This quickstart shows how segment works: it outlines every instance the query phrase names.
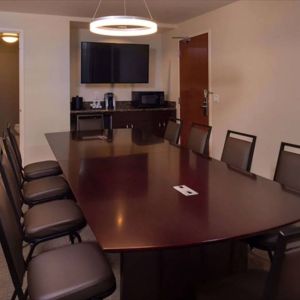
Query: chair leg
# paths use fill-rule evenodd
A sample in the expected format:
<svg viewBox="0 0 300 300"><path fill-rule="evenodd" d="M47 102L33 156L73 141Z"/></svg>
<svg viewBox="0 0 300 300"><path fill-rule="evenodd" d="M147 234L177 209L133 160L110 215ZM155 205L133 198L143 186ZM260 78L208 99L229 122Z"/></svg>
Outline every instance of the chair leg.
<svg viewBox="0 0 300 300"><path fill-rule="evenodd" d="M270 250L266 251L268 252L268 255L271 262L273 261L273 252Z"/></svg>
<svg viewBox="0 0 300 300"><path fill-rule="evenodd" d="M27 300L28 296L28 289L27 287L24 294L21 287L20 287L16 289L15 289L11 298L11 300L17 300L15 299L22 300Z"/></svg>
<svg viewBox="0 0 300 300"><path fill-rule="evenodd" d="M75 242L75 238L73 233L69 235L69 237L71 244L74 244Z"/></svg>
<svg viewBox="0 0 300 300"><path fill-rule="evenodd" d="M77 238L78 242L79 243L83 242L82 241L80 234L78 232L74 232L73 235Z"/></svg>
<svg viewBox="0 0 300 300"><path fill-rule="evenodd" d="M28 296L29 296L28 291L28 287L27 287L24 294L25 300L27 300Z"/></svg>
<svg viewBox="0 0 300 300"><path fill-rule="evenodd" d="M17 296L17 293L15 289L14 292L11 298L11 300L15 300Z"/></svg>
<svg viewBox="0 0 300 300"><path fill-rule="evenodd" d="M31 247L27 257L25 261L26 266L27 266L31 259L34 251L37 245L38 244L31 244L30 247Z"/></svg>

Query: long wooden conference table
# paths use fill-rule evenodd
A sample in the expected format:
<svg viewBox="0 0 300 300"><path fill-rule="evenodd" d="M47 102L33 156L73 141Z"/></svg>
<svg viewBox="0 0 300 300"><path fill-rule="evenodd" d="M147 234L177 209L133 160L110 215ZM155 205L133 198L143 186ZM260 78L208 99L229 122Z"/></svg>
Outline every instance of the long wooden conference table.
<svg viewBox="0 0 300 300"><path fill-rule="evenodd" d="M193 299L192 285L198 281L231 272L233 257L240 257L232 247L232 241L240 239L289 224L300 220L300 196L289 191L277 183L259 176L241 173L214 159L205 158L190 151L170 144L162 139L140 130L128 129L118 129L107 133L108 138L87 139L69 132L49 133L46 137L81 208L97 240L107 252L121 252L121 300L172 299ZM172 187L179 185L185 185L196 191L198 195L184 196Z"/></svg>

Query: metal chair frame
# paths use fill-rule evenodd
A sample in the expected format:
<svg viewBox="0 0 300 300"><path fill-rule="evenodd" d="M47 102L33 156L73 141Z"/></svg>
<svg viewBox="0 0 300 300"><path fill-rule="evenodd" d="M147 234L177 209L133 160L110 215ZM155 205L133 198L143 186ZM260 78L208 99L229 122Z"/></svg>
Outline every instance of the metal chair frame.
<svg viewBox="0 0 300 300"><path fill-rule="evenodd" d="M13 198L13 194L9 185L9 181L4 167L2 164L3 151L0 146L0 172L5 189L8 197L12 205L14 213L15 213L16 221L20 224L20 228L22 228L22 232L23 240L30 245L30 250L26 259L26 263L28 263L32 257L35 249L36 248L38 244L51 240L65 236L69 236L71 242L73 245L75 241L75 237L80 243L82 241L80 236L78 232L80 230L87 224L85 223L75 227L70 230L64 231L41 238L33 239L27 239L24 233L23 229L24 227L21 221L21 217L24 215L20 216L19 215L17 207Z"/></svg>
<svg viewBox="0 0 300 300"><path fill-rule="evenodd" d="M224 151L226 144L227 141L231 134L239 135L242 136L247 137L252 139L249 156L248 160L247 165L246 171L250 171L252 163L254 153L256 142L257 137L253 135L240 132L231 130L228 130L226 136L224 145L222 154L221 161L223 160Z"/></svg>
<svg viewBox="0 0 300 300"><path fill-rule="evenodd" d="M168 122L173 122L177 124L179 124L178 135L175 140L175 144L178 144L181 131L182 127L182 120L178 118L169 118ZM167 126L166 127L167 129Z"/></svg>
<svg viewBox="0 0 300 300"><path fill-rule="evenodd" d="M277 181L278 171L279 163L281 159L282 153L284 151L285 147L289 147L293 148L300 149L300 145L293 144L284 142L281 142L279 153L277 160L274 176L273 180L276 181Z"/></svg>
<svg viewBox="0 0 300 300"><path fill-rule="evenodd" d="M19 300L27 300L28 298L28 287L25 288L25 291L23 291L23 282L24 281L20 282L19 277L16 270L14 266L13 259L12 255L10 251L8 241L7 242L5 231L4 233L2 222L0 218L0 238L2 247L4 254L8 267L13 283L14 287L14 291L11 300L15 300L18 297ZM25 261L24 259L24 269L23 280L30 260L26 259ZM93 297L95 298L87 299L90 300L102 300L103 298ZM113 291L109 290L111 291L107 291L107 295L103 296L106 297L110 295ZM21 229L20 227L20 232L22 236L22 233Z"/></svg>
<svg viewBox="0 0 300 300"><path fill-rule="evenodd" d="M192 122L191 129L190 129L191 131L193 127L198 128L196 127L203 128L207 131L207 137L205 143L204 149L204 153L201 155L208 156L209 156L209 142L211 134L212 128L212 126L198 123L194 122Z"/></svg>

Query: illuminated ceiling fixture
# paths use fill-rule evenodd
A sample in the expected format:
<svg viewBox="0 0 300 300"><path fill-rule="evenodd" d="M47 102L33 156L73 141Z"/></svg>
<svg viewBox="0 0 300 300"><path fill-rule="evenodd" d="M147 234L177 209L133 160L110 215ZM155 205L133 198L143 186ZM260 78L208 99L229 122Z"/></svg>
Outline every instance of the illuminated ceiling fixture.
<svg viewBox="0 0 300 300"><path fill-rule="evenodd" d="M100 7L102 0L100 0L97 7L91 22L90 23L90 31L97 34L101 35L112 36L138 36L149 35L157 32L157 24L154 22L148 6L145 0L143 0L147 11L149 15L150 19L134 16L127 16L126 7L126 0L123 1L124 5L124 16L106 16L95 18Z"/></svg>
<svg viewBox="0 0 300 300"><path fill-rule="evenodd" d="M16 33L2 33L1 38L2 36L2 40L8 43L13 43L17 42L19 38L18 39L18 34Z"/></svg>

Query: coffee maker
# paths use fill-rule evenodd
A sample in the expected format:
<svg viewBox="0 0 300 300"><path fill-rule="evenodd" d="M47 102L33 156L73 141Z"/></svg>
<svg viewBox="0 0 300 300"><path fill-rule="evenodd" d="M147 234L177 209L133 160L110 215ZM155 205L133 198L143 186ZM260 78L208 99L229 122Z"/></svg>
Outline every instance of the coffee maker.
<svg viewBox="0 0 300 300"><path fill-rule="evenodd" d="M115 109L115 98L113 93L111 92L107 92L109 93L105 93L104 96L105 105L107 109Z"/></svg>
<svg viewBox="0 0 300 300"><path fill-rule="evenodd" d="M72 97L71 104L71 110L79 110L83 109L83 97L79 97L78 94L76 97Z"/></svg>

